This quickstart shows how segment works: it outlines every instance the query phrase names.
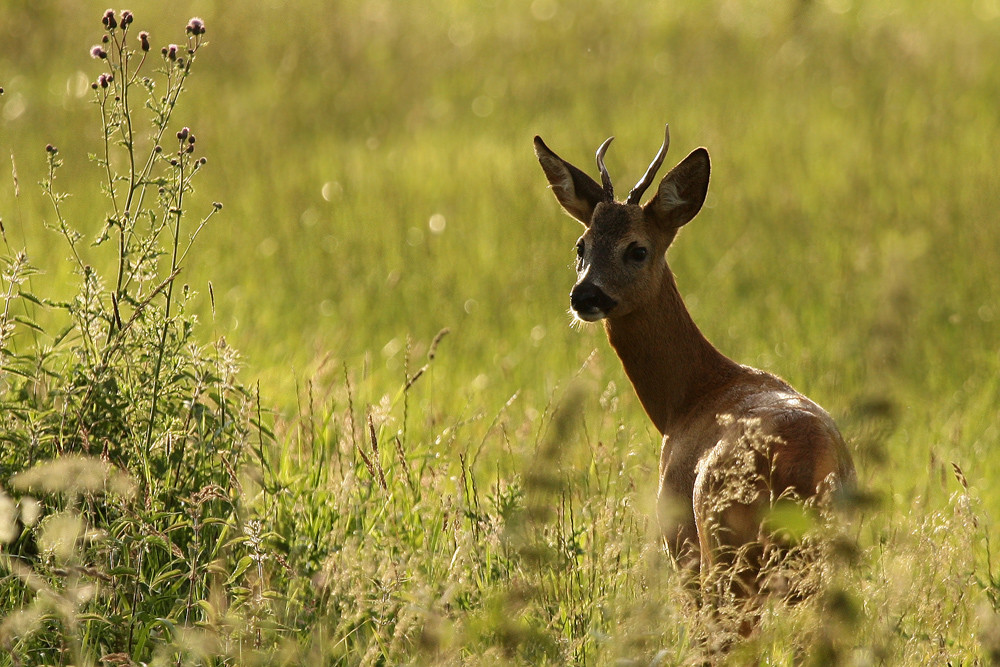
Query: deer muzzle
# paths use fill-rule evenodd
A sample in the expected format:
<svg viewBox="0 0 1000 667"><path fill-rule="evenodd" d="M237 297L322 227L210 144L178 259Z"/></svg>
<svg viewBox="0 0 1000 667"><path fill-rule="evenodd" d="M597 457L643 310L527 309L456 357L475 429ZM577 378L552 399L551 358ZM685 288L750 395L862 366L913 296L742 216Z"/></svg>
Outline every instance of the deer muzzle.
<svg viewBox="0 0 1000 667"><path fill-rule="evenodd" d="M616 300L610 297L598 286L588 281L576 284L570 294L571 307L574 313L579 319L590 322L597 321L607 316L617 304Z"/></svg>

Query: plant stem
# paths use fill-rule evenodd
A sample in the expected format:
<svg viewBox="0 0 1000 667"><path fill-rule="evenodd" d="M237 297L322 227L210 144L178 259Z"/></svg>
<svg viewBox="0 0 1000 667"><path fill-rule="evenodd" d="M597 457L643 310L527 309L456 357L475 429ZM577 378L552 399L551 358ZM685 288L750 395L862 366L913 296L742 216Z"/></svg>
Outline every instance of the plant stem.
<svg viewBox="0 0 1000 667"><path fill-rule="evenodd" d="M157 349L157 357L153 377L153 385L149 419L146 432L143 465L146 484L148 489L152 484L147 457L152 447L153 431L161 383L160 378L170 320L174 280L167 287L164 317ZM173 237L171 265L171 274L179 270L177 265L184 189L185 188L184 173L185 159L181 153L178 165L178 186L176 205L173 210L175 215L175 223Z"/></svg>

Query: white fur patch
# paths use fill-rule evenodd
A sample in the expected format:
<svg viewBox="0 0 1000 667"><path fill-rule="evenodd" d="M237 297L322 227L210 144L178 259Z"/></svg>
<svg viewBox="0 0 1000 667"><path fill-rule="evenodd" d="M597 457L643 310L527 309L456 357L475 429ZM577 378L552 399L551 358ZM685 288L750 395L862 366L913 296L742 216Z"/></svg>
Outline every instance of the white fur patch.
<svg viewBox="0 0 1000 667"><path fill-rule="evenodd" d="M675 183L671 181L664 181L658 190L658 194L664 207L669 208L676 208L685 204L685 200L680 197Z"/></svg>

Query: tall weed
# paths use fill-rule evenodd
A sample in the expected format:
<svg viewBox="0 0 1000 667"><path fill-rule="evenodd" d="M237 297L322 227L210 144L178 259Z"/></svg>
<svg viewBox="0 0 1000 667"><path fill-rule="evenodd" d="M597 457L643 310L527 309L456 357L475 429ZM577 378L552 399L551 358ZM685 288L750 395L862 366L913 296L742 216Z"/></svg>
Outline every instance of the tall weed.
<svg viewBox="0 0 1000 667"><path fill-rule="evenodd" d="M44 283L35 277L27 250L8 249L2 281L4 305L0 323L0 466L6 491L0 596L9 612L0 628L7 664L94 664L97 659L142 661L174 654L173 646L187 645L191 628L219 622L220 616L238 617L253 646L265 644L265 578L259 566L261 543L268 538L238 492L248 467L259 469L261 445L270 438L254 394L238 382L239 355L221 339L210 345L199 343L197 319L189 310L196 293L180 280L198 234L222 207L216 203L202 217L191 219L186 200L208 159L198 154L196 136L188 127L175 129L174 113L205 42L205 24L192 18L180 43L153 49L148 33L135 30L131 12L106 11L101 20L105 29L90 54L102 70L91 85L104 148L93 156L107 207L98 226L80 230L64 216L58 176L65 159L56 146L46 146L47 175L40 184L53 212L47 225L65 241L77 282L76 296L60 302L33 291Z"/></svg>

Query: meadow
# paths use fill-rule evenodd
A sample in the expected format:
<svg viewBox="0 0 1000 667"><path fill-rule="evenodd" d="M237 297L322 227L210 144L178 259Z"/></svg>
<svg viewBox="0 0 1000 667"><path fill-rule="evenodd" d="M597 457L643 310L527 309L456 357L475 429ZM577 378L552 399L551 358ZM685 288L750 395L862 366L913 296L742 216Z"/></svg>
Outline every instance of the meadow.
<svg viewBox="0 0 1000 667"><path fill-rule="evenodd" d="M998 557L1000 406L1000 122L1000 5L997 1L868 3L845 0L644 3L481 0L131 3L134 24L102 26L103 5L7 0L0 23L0 203L4 264L0 293L0 665L631 664L989 664L1000 659L1000 563ZM713 174L705 209L681 234L668 258L695 321L724 354L785 377L836 417L852 448L862 493L833 544L802 577L815 593L804 602L766 601L750 638L739 637L740 602L708 610L659 548L653 514L659 443L599 326L573 327L567 309L578 224L560 212L531 149L534 134L594 176L593 152L608 135L617 136L606 162L620 192L642 175L668 121L671 128L670 166L700 144L712 153ZM124 42L141 61L140 30L152 44L138 76L100 82Z"/></svg>

